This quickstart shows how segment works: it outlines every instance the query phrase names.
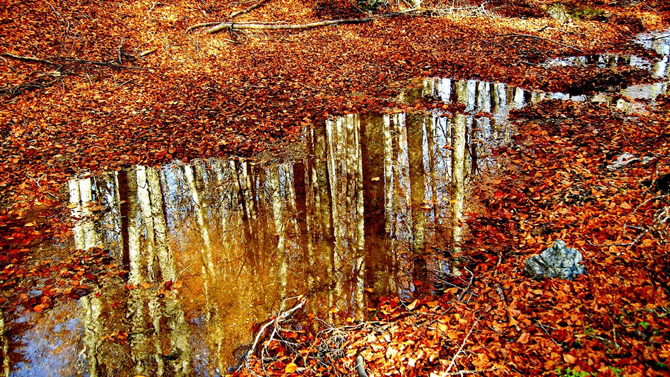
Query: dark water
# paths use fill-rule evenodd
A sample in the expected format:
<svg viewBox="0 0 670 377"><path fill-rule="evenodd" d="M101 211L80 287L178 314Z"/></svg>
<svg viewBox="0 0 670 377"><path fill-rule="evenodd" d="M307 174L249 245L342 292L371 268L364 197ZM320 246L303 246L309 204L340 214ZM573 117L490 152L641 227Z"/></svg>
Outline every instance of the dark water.
<svg viewBox="0 0 670 377"><path fill-rule="evenodd" d="M71 248L101 247L130 272L125 276L103 281L92 292L76 301L62 302L46 312L21 315L12 325L23 330L9 342L16 361L10 368L13 376L110 375L222 375L251 342L255 326L277 312L285 298L305 294L309 299L308 310L333 323L365 318L365 307L380 295L397 294L410 299L417 289L413 280L430 280L450 269L447 263L433 255L457 249L467 230L460 224L477 208L477 200L469 194L471 186L494 177L498 164L491 150L508 143L513 132L507 118L510 111L550 98L579 100L607 101L613 94L573 97L564 94L531 92L497 83L426 78L417 88L407 90L399 100L410 101L424 95L449 103L461 103L465 109L457 113L407 114L403 113L350 115L330 120L319 127L305 130L304 142L287 161L204 159L187 164L175 162L159 169L143 166L99 176L71 179L67 185L74 225ZM668 78L667 53L663 60L651 63L635 58L616 58L616 64L638 64L661 78ZM668 82L639 87L639 95L624 95L626 104L668 92ZM549 62L555 64L611 64L607 57L583 58ZM62 250L62 245L44 246L40 254L49 255L50 248ZM179 288L165 291L166 283Z"/></svg>

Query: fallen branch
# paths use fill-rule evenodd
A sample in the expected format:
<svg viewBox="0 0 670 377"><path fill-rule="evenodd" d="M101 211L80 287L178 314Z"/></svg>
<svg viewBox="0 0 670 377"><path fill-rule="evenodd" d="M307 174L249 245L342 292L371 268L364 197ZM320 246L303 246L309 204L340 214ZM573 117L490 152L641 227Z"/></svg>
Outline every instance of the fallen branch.
<svg viewBox="0 0 670 377"><path fill-rule="evenodd" d="M468 267L464 267L466 271L471 274L470 279L468 284L467 287L462 290L457 300L457 301L461 301L464 296L468 290L469 290L472 285L474 279L474 275L473 272L468 269L466 268Z"/></svg>
<svg viewBox="0 0 670 377"><path fill-rule="evenodd" d="M239 15L247 13L259 7L264 4L267 0L260 0L253 5L243 10L236 11L231 13L228 17L233 18Z"/></svg>
<svg viewBox="0 0 670 377"><path fill-rule="evenodd" d="M558 45L575 50L576 51L582 53L584 53L584 51L576 47L566 44L549 39L533 35L517 33L508 33L506 34L501 35L504 36L515 36L529 38L542 40Z"/></svg>
<svg viewBox="0 0 670 377"><path fill-rule="evenodd" d="M218 25L222 22L218 21L214 21L216 22L208 22L196 24L191 26L186 29L187 32L198 28L210 26Z"/></svg>
<svg viewBox="0 0 670 377"><path fill-rule="evenodd" d="M75 58L64 57L62 58L57 58L57 60L61 60L66 62L87 64L110 67L127 69L138 68L138 69L142 67L127 66L112 62L113 61L97 61ZM53 65L58 65L63 63L46 59L42 59L30 56L23 56L11 54L12 53L2 52L0 56L16 60L28 62L33 62L46 64Z"/></svg>
<svg viewBox="0 0 670 377"><path fill-rule="evenodd" d="M275 319L270 321L261 327L256 336L253 344L249 350L246 355L244 364L240 365L240 369L245 365L249 371L250 369L246 364L250 356L254 354L260 340L262 336L266 330L269 326L274 325L274 331L270 337L270 341L272 339L279 325L279 322L287 318L292 314L299 309L305 305L306 299L303 295L300 299L299 303L289 310L280 313ZM289 299L285 299L282 305L282 309L284 304L288 300Z"/></svg>
<svg viewBox="0 0 670 377"><path fill-rule="evenodd" d="M439 377L448 376L462 376L466 375L484 373L491 372L499 370L499 368L495 367L491 368L479 370L463 370L456 372L444 373L439 375ZM431 377L433 376L432 374Z"/></svg>
<svg viewBox="0 0 670 377"><path fill-rule="evenodd" d="M1 56L9 58L16 60L30 62L37 62L47 64L52 64L50 65L57 64L49 60L28 56L21 56L8 53L4 52L6 53L0 53L0 57Z"/></svg>
<svg viewBox="0 0 670 377"><path fill-rule="evenodd" d="M212 22L197 24L188 28L187 32L196 28L217 25L205 31L205 33L212 34L225 29L245 29L268 30L302 30L328 26L332 26L340 24L351 24L368 22L373 20L373 18L364 18L360 19L348 19L332 20L301 24L274 24L268 23L246 22L239 23L229 22Z"/></svg>
<svg viewBox="0 0 670 377"><path fill-rule="evenodd" d="M473 330L476 326L478 323L479 319L477 319L473 325L464 339L460 347L457 352L453 357L445 373L447 375L448 375L450 371L455 364L455 362L458 356L462 351L467 341Z"/></svg>

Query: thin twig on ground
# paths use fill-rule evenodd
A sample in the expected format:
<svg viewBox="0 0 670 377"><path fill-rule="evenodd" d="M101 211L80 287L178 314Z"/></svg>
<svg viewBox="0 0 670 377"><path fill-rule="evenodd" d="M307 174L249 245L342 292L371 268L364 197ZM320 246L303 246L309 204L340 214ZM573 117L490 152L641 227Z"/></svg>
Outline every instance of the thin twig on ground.
<svg viewBox="0 0 670 377"><path fill-rule="evenodd" d="M466 343L474 328L475 328L479 321L479 319L477 319L473 325L464 339L456 354L453 357L446 371L447 375L449 373L455 364L456 360L458 356L462 351Z"/></svg>
<svg viewBox="0 0 670 377"><path fill-rule="evenodd" d="M241 10L235 11L228 15L229 18L233 18L239 15L247 13L259 7L264 4L267 0L259 0L259 1L247 8L243 10Z"/></svg>
<svg viewBox="0 0 670 377"><path fill-rule="evenodd" d="M374 18L363 18L361 19L345 19L324 21L304 24L272 24L246 23L223 22L205 31L205 33L212 34L227 29L245 29L268 30L303 30L328 26L333 26L341 24L347 24L362 23L372 21Z"/></svg>
<svg viewBox="0 0 670 377"><path fill-rule="evenodd" d="M542 40L561 46L572 49L578 52L583 53L584 53L584 51L578 48L571 45L566 44L549 39L533 35L518 33L506 33L508 34L503 34L500 36L513 36L529 38Z"/></svg>

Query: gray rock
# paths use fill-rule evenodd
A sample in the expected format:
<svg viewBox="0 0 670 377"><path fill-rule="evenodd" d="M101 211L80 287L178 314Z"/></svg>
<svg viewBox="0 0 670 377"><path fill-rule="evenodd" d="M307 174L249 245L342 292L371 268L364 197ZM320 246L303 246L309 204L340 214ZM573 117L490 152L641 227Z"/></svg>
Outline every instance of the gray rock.
<svg viewBox="0 0 670 377"><path fill-rule="evenodd" d="M567 247L564 241L560 240L556 240L553 246L548 248L538 255L534 255L528 258L525 262L525 270L535 278L540 278L545 277L549 278L574 279L577 275L586 273L585 268L581 263L583 259L582 255L578 250Z"/></svg>
<svg viewBox="0 0 670 377"><path fill-rule="evenodd" d="M632 162L639 160L633 155L631 153L625 152L625 153L619 156L615 162L607 166L607 170L608 169L612 171L620 169L625 166Z"/></svg>

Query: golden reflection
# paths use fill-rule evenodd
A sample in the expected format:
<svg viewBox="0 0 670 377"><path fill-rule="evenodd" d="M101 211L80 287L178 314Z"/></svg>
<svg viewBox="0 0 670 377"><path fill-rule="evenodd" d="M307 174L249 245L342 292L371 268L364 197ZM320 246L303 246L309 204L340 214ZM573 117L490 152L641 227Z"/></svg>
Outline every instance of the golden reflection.
<svg viewBox="0 0 670 377"><path fill-rule="evenodd" d="M197 370L221 371L237 362L236 349L250 342L256 325L264 321L289 296L309 294L312 309L336 322L345 318L364 319L367 299L391 293L409 296L415 289L413 281L431 279L426 250L432 245L460 252L466 229L463 217L467 207L467 183L496 168L490 150L505 141L511 133L505 119L509 110L533 99L530 93L496 84L473 81L427 80L417 93L461 102L469 111L462 113L350 115L328 120L324 127L308 130L304 158L283 163L230 160L198 160L189 164L173 163L159 170L142 166L100 177L69 181L75 245L82 248L102 244L130 270L124 285L104 286L97 296L81 300L87 370L91 376L124 367L109 360L110 354L127 354L134 374L187 375ZM128 335L127 346L110 349L107 334L122 332ZM182 285L178 292L167 288L178 281Z"/></svg>

